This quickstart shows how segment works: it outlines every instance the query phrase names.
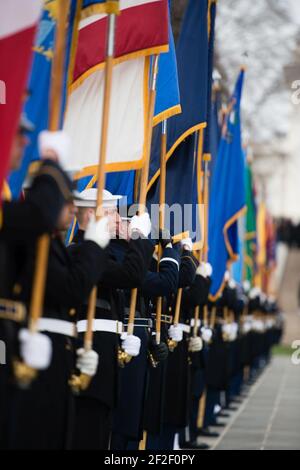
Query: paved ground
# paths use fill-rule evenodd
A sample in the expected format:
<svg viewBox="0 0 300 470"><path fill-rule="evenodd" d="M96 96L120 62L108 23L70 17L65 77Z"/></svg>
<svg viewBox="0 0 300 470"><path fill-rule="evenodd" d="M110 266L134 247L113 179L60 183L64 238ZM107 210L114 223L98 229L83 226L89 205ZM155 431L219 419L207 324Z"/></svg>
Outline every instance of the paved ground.
<svg viewBox="0 0 300 470"><path fill-rule="evenodd" d="M289 357L274 357L271 364L254 385L250 389L248 397L230 419L220 438L208 441L214 450L300 450L300 366L293 365Z"/></svg>

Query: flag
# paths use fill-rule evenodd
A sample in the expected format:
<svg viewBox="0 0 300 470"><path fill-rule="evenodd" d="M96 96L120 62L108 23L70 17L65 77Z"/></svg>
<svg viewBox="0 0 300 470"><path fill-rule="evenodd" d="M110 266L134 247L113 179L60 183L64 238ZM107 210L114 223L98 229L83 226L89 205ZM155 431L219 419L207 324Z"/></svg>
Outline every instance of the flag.
<svg viewBox="0 0 300 470"><path fill-rule="evenodd" d="M199 239L200 230L198 213L193 203L194 189L193 182L195 173L194 154L197 147L197 133L189 136L180 144L176 150L176 157L169 160L167 167L166 177L165 214L165 226L170 232L172 236L178 236L184 234L191 236L194 240ZM151 219L154 225L158 227L159 215L159 180L157 180L148 193L147 202L148 209L151 215Z"/></svg>
<svg viewBox="0 0 300 470"><path fill-rule="evenodd" d="M231 272L233 279L240 285L242 285L244 278L244 247L245 225L245 216L243 216L238 219L237 223L238 229L238 239L237 250L238 258L234 263L233 261Z"/></svg>
<svg viewBox="0 0 300 470"><path fill-rule="evenodd" d="M260 202L258 207L257 218L257 259L258 269L262 269L266 266L267 260L267 234L266 230L267 222L267 212L266 207L264 202Z"/></svg>
<svg viewBox="0 0 300 470"><path fill-rule="evenodd" d="M257 236L256 231L256 217L257 213L256 209L255 194L252 171L251 163L246 164L245 173L246 201L247 210L245 218L244 252L244 278L249 281L251 285L253 285L256 268L256 240Z"/></svg>
<svg viewBox="0 0 300 470"><path fill-rule="evenodd" d="M82 5L82 11L81 16L82 18L87 17L88 17L94 14L109 13L109 12L118 14L119 12L119 5L117 1L111 0L83 0Z"/></svg>
<svg viewBox="0 0 300 470"><path fill-rule="evenodd" d="M169 52L159 55L158 73L156 89L156 98L153 125L157 127L157 133L155 130L155 137L160 142L161 126L157 126L161 121L181 112L179 87L175 46L170 17L170 6L171 2L169 0L169 10L168 14L169 30ZM106 173L106 188L114 194L121 194L127 197L128 205L133 204L134 198L135 170L129 171Z"/></svg>
<svg viewBox="0 0 300 470"><path fill-rule="evenodd" d="M257 264L257 271L255 279L255 283L266 293L268 293L270 277L276 265L276 232L273 220L267 209L264 201L261 201L258 207L257 218L257 254L256 258Z"/></svg>
<svg viewBox="0 0 300 470"><path fill-rule="evenodd" d="M175 45L171 22L170 13L171 1L169 1L168 22L169 46L169 52L160 55L159 60L156 93L156 98L153 124L156 125L160 122L173 116L173 115L181 113L180 97L178 77L178 73L176 56Z"/></svg>
<svg viewBox="0 0 300 470"><path fill-rule="evenodd" d="M245 213L246 207L244 175L245 169L244 155L241 142L241 123L240 108L244 76L244 72L242 69L236 84L234 93L229 106L230 111L227 116L226 125L223 130L219 151L212 179L211 197L209 211L209 261L212 265L213 269L213 276L211 288L211 296L212 300L216 299L221 294L224 283L224 274L230 261L236 261L238 254L238 219Z"/></svg>
<svg viewBox="0 0 300 470"><path fill-rule="evenodd" d="M34 47L34 51L33 62L28 84L30 94L25 104L24 112L29 119L35 126L35 130L30 136L30 143L25 152L21 168L10 175L9 184L14 198L18 198L22 189L22 185L28 171L30 164L39 158L37 144L37 139L39 132L48 128L49 110L49 102L51 83L51 71L55 42L56 25L59 0L46 0L39 25ZM63 92L63 100L61 112L61 125L65 108L67 87L69 76L72 73L73 59L76 47L76 32L82 0L71 0L67 38L67 44L66 59Z"/></svg>
<svg viewBox="0 0 300 470"><path fill-rule="evenodd" d="M167 162L174 153L176 149L185 138L200 129L206 127L207 111L208 67L208 0L198 1L190 0L185 13L179 39L176 47L176 51L180 97L182 113L172 117L168 121L167 153L166 157ZM157 143L154 134L149 177L148 190L153 185L159 176L160 147Z"/></svg>
<svg viewBox="0 0 300 470"><path fill-rule="evenodd" d="M144 139L147 120L149 89L148 85L150 61L149 56L168 50L168 7L167 0L123 0L120 4L120 14L117 18L114 65L110 106L110 122L108 136L106 171L122 171L140 168L143 166L145 150ZM107 23L107 15L102 13L82 18L79 25L78 45L64 128L69 134L73 143L71 165L80 168L77 177L95 174L98 166L101 137L101 129L104 83L104 69Z"/></svg>
<svg viewBox="0 0 300 470"><path fill-rule="evenodd" d="M0 11L1 16L0 23L0 60L1 64L0 83L0 136L1 148L0 171L0 195L2 190L3 181L7 173L12 143L14 137L16 132L20 116L27 78L29 71L32 52L32 46L37 25L40 16L42 4L41 0L10 0L1 2Z"/></svg>
<svg viewBox="0 0 300 470"><path fill-rule="evenodd" d="M213 172L218 153L221 137L221 132L222 126L220 120L220 114L222 105L221 96L220 90L218 85L214 83L213 88L213 94L211 106L210 129L210 151L211 155L210 170L210 176L212 177Z"/></svg>
<svg viewBox="0 0 300 470"><path fill-rule="evenodd" d="M166 228L170 229L172 235L176 235L189 232L194 241L199 241L201 232L198 207L196 206L195 193L197 185L196 160L198 137L197 130L204 128L207 114L208 82L208 2L198 2L190 1L187 7L176 51L182 114L168 118L167 133L167 142L168 148L167 157L166 203L172 214L172 207L177 215L166 217ZM159 197L159 187L161 127L156 125L153 137L150 170L150 180L148 186L148 206L158 205Z"/></svg>
<svg viewBox="0 0 300 470"><path fill-rule="evenodd" d="M215 32L216 6L216 0L209 0L208 7L208 74L207 97L207 104L206 127L204 133L204 145L203 150L204 154L208 154L211 155L211 143L212 111L212 94L213 74L214 54Z"/></svg>

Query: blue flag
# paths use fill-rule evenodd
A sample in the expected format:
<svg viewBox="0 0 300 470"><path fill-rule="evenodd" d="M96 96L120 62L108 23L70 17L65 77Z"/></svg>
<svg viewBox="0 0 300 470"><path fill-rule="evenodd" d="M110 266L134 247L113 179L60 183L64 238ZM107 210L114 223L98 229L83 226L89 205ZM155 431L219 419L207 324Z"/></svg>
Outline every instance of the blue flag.
<svg viewBox="0 0 300 470"><path fill-rule="evenodd" d="M180 99L177 64L174 39L170 17L170 7L171 1L169 1L169 51L166 53L160 54L158 66L158 73L156 91L156 98L154 116L154 125L176 114L181 113Z"/></svg>
<svg viewBox="0 0 300 470"><path fill-rule="evenodd" d="M226 124L224 127L218 155L213 174L211 186L211 196L209 212L209 260L213 268L213 276L211 290L211 295L212 299L216 299L222 292L224 276L228 263L236 260L238 256L238 219L244 214L246 209L245 204L246 200L245 195L245 182L244 178L245 168L244 154L241 141L241 124L240 107L244 76L244 71L242 70L238 78L235 89L229 108L231 108L228 114Z"/></svg>
<svg viewBox="0 0 300 470"><path fill-rule="evenodd" d="M34 161L38 159L37 138L40 131L48 128L49 108L49 101L51 81L51 70L54 51L56 26L56 16L58 9L58 0L49 0L45 2L41 20L40 21L36 40L34 48L34 54L32 67L28 85L29 97L25 105L25 112L27 117L35 125L35 130L30 136L30 144L26 149L21 168L10 175L9 182L13 198L18 198L21 191L23 182L27 174L30 164ZM71 0L67 41L67 45L63 97L63 102L61 116L62 120L65 106L69 68L73 54L73 33L77 29L78 13L81 0Z"/></svg>
<svg viewBox="0 0 300 470"><path fill-rule="evenodd" d="M198 136L197 130L204 128L207 114L208 82L208 2L190 1L186 11L176 52L179 78L182 114L172 117L168 119L167 134L167 165L166 202L168 206L176 205L178 216L166 218L166 227L170 229L172 235L189 232L195 242L200 238L199 212L195 202L195 192L197 188L196 159ZM159 169L161 134L160 126L155 127L153 136L150 171L150 181L148 187L148 206L159 203ZM174 157L170 157L174 152ZM181 217L179 213L181 208Z"/></svg>
<svg viewBox="0 0 300 470"><path fill-rule="evenodd" d="M179 39L176 48L178 75L182 113L172 117L168 121L167 154L167 161L173 155L176 149L187 136L206 126L207 112L208 68L208 0L200 1L190 0L187 7L184 18ZM158 129L158 138L154 134L152 149L148 190L153 185L159 176L160 146L160 133Z"/></svg>
<svg viewBox="0 0 300 470"><path fill-rule="evenodd" d="M207 115L206 119L207 125L204 132L204 145L203 150L204 154L211 154L211 140L212 114L212 93L213 75L214 55L215 33L216 6L216 2L211 2L208 14L208 34L209 38L208 43L208 75L207 98Z"/></svg>

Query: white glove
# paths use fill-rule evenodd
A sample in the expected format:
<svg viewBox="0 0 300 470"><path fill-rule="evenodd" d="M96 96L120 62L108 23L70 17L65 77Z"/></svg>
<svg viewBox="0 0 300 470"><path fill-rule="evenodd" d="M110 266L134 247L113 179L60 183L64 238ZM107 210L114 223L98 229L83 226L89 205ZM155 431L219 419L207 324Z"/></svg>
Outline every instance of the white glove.
<svg viewBox="0 0 300 470"><path fill-rule="evenodd" d="M81 348L77 350L77 359L76 366L80 371L82 373L92 377L96 374L98 366L99 360L99 356L97 352L93 350L86 351L84 348Z"/></svg>
<svg viewBox="0 0 300 470"><path fill-rule="evenodd" d="M207 327L202 327L201 330L201 334L203 341L209 343L211 341L213 333L211 329Z"/></svg>
<svg viewBox="0 0 300 470"><path fill-rule="evenodd" d="M133 357L135 357L139 355L141 346L141 342L140 338L134 335L128 335L127 333L123 333L121 336L122 344L122 349L129 355Z"/></svg>
<svg viewBox="0 0 300 470"><path fill-rule="evenodd" d="M230 273L227 269L224 274L224 281L227 282L230 280Z"/></svg>
<svg viewBox="0 0 300 470"><path fill-rule="evenodd" d="M251 285L249 281L247 280L246 279L243 283L243 288L246 293L248 293L250 291Z"/></svg>
<svg viewBox="0 0 300 470"><path fill-rule="evenodd" d="M252 329L252 323L253 322L249 321L246 320L243 324L243 333L245 334L249 333Z"/></svg>
<svg viewBox="0 0 300 470"><path fill-rule="evenodd" d="M184 247L190 251L192 251L193 247L193 245L192 241L190 237L186 238L185 238L180 241L181 246Z"/></svg>
<svg viewBox="0 0 300 470"><path fill-rule="evenodd" d="M206 272L208 277L211 277L213 272L213 269L210 263L206 263Z"/></svg>
<svg viewBox="0 0 300 470"><path fill-rule="evenodd" d="M263 321L261 320L254 320L253 323L253 330L257 332L262 333L265 331L265 326Z"/></svg>
<svg viewBox="0 0 300 470"><path fill-rule="evenodd" d="M236 287L236 283L234 279L230 279L228 284L231 289L234 289Z"/></svg>
<svg viewBox="0 0 300 470"><path fill-rule="evenodd" d="M132 218L129 227L130 233L131 235L133 231L137 231L141 233L145 238L147 238L151 231L151 221L148 213L145 213L141 215L136 215Z"/></svg>
<svg viewBox="0 0 300 470"><path fill-rule="evenodd" d="M45 130L39 133L38 140L39 152L42 159L50 159L56 161L60 164L63 169L70 166L71 140L69 136L66 132L61 130L57 131L51 131Z"/></svg>
<svg viewBox="0 0 300 470"><path fill-rule="evenodd" d="M207 277L206 268L206 263L200 263L200 264L197 269L196 272L197 275L201 275L201 276L206 278Z"/></svg>
<svg viewBox="0 0 300 470"><path fill-rule="evenodd" d="M52 344L51 339L47 336L43 334L39 333L32 333L27 329L21 329L19 333L20 346L20 350L21 356L26 365L34 369L39 370L43 370L47 369L50 365L52 357Z"/></svg>
<svg viewBox="0 0 300 470"><path fill-rule="evenodd" d="M234 323L231 323L231 330L230 335L229 337L230 341L235 341L237 339L238 333L238 325L235 321Z"/></svg>
<svg viewBox="0 0 300 470"><path fill-rule="evenodd" d="M227 324L222 325L222 330L223 334L224 334L229 338L230 338L232 330L231 329L231 324L225 323Z"/></svg>
<svg viewBox="0 0 300 470"><path fill-rule="evenodd" d="M102 249L106 248L110 241L110 237L108 225L108 218L106 217L101 218L99 221L96 221L95 216L92 216L90 220L84 236L84 240L89 240L94 242Z"/></svg>
<svg viewBox="0 0 300 470"><path fill-rule="evenodd" d="M183 331L179 326L171 325L168 331L169 338L176 342L181 342L183 338Z"/></svg>
<svg viewBox="0 0 300 470"><path fill-rule="evenodd" d="M200 275L206 278L207 277L211 277L212 273L212 265L211 267L210 263L200 263L200 264L197 269L196 274Z"/></svg>
<svg viewBox="0 0 300 470"><path fill-rule="evenodd" d="M198 336L194 337L191 337L189 341L189 350L192 352L198 352L202 350L203 348L203 343L202 339Z"/></svg>
<svg viewBox="0 0 300 470"><path fill-rule="evenodd" d="M250 291L249 293L249 297L250 299L254 299L258 296L260 296L261 290L261 289L257 287L253 287Z"/></svg>

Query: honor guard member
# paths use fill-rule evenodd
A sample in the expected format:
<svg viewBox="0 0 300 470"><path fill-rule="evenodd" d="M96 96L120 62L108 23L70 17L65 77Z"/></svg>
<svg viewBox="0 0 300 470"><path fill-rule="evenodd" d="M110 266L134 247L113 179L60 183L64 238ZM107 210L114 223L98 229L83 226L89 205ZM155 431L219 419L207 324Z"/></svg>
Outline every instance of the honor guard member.
<svg viewBox="0 0 300 470"><path fill-rule="evenodd" d="M63 172L57 161L57 155L54 159L49 156L41 162L40 168L33 182L31 191L25 201L4 201L0 213L0 321L0 338L6 345L6 364L2 368L0 376L0 447L7 447L7 420L10 406L7 400L11 395L8 389L12 382L12 347L16 340L17 329L16 324L25 319L26 309L22 303L12 302L13 295L21 289L16 279L27 263L38 236L44 233L52 233L64 202L64 186L61 182L65 179ZM15 170L19 168L25 147L28 142L27 134L33 130L33 126L23 114L17 132L13 142L10 163L10 171ZM28 347L35 341L33 334L27 341Z"/></svg>
<svg viewBox="0 0 300 470"><path fill-rule="evenodd" d="M119 372L118 359L118 351L120 347L132 357L139 355L141 342L137 336L133 335L127 336L126 334L121 336L125 312L125 304L124 289L140 288L143 284L150 264L153 252L153 245L147 238L151 230L151 222L148 214L133 217L130 223L131 238L129 242L124 241L125 246L120 257L120 234L121 220L117 208L117 202L121 197L104 190L103 197L103 210L109 221L110 232L114 238L110 244L108 264L99 283L96 313L96 318L94 322L94 346L100 358L98 371L87 391L83 392L76 399L76 420L74 442L74 449L108 449L112 428L112 421L113 411L116 406L119 393L118 376ZM75 244L69 248L76 251L76 244L80 245L88 220L95 213L97 189L89 189L82 192L81 197L85 200L79 203L79 211L78 215L79 229L74 239ZM86 330L86 307L81 312L78 328L79 334L83 335Z"/></svg>
<svg viewBox="0 0 300 470"><path fill-rule="evenodd" d="M76 312L86 300L92 288L98 281L105 266L106 256L105 249L110 239L108 231L107 220L103 219L99 222L91 221L85 235L85 239L75 256L70 256L65 246L62 236L69 226L75 214L73 184L67 175L63 173L58 175L55 166L49 164L46 169L44 165L41 170L57 176L64 201L56 222L55 229L51 237L43 315L37 322L38 333L33 334L23 327L19 332L20 347L18 359L33 369L38 369L37 375L28 388L22 389L16 386L13 393L9 434L9 448L14 449L47 449L58 450L68 448L72 400L71 390L68 382L75 367L75 357L77 370L91 376L95 373L98 360L97 354L93 351L74 350L76 331ZM16 278L19 288L14 292L13 301L22 302L28 307L32 296L32 284L35 267L35 247L32 247L31 257ZM41 155L63 155L69 138L61 131L53 133L44 131L40 143ZM28 191L27 200L31 200L31 195L35 185ZM16 370L16 382L23 380Z"/></svg>
<svg viewBox="0 0 300 470"><path fill-rule="evenodd" d="M181 448L205 450L210 447L206 444L197 442L198 432L198 420L199 402L203 392L205 381L205 355L207 347L212 336L212 332L210 324L204 324L204 309L208 304L209 291L211 283L212 269L210 263L201 263L197 271L196 279L190 290L187 300L188 304L182 306L191 311L191 335L189 347L190 351L191 373L191 390L190 403L188 407L189 411L189 425L185 430L180 432L179 443ZM195 328L195 304L200 308L200 317Z"/></svg>
<svg viewBox="0 0 300 470"><path fill-rule="evenodd" d="M219 433L211 430L210 427L214 420L214 409L221 392L226 392L229 382L231 363L231 347L230 343L231 339L230 335L232 331L230 321L230 317L229 313L233 306L235 301L235 289L231 290L229 286L230 277L229 272L225 272L225 285L221 297L216 301L217 316L213 339L208 349L206 360L206 372L205 376L206 380L206 400L204 417L202 427L199 431L199 435L205 437L210 437L215 438L219 436Z"/></svg>
<svg viewBox="0 0 300 470"><path fill-rule="evenodd" d="M167 362L163 362L159 367L151 368L145 408L144 428L147 432L147 449L156 449L158 446L159 438L162 431L163 423L163 416L165 404L165 399L168 399L165 393L166 383ZM179 343L183 338L183 331L181 326L172 324L174 319L170 314L172 311L172 306L175 302L178 286L184 287L192 284L194 280L198 263L192 253L192 240L189 238L183 238L177 246L180 252L180 266L178 282L175 291L170 295L163 297L162 325L161 326L161 337L167 344L169 340ZM152 299L153 305L156 305L157 298ZM156 320L154 313L154 321Z"/></svg>
<svg viewBox="0 0 300 470"><path fill-rule="evenodd" d="M190 337L191 329L191 319L194 315L195 308L201 303L203 292L207 292L207 281L203 276L197 261L195 260L198 266L195 270L196 277L191 285L184 288L182 295L182 300L180 314L180 325L183 331L183 340L177 346L172 353L169 354L167 367L166 396L164 411L164 422L163 429L159 441L159 449L173 449L174 441L176 433L183 431L188 424L189 420L189 415L191 392L191 355L196 353L202 349L202 342L200 336Z"/></svg>
<svg viewBox="0 0 300 470"><path fill-rule="evenodd" d="M154 243L158 240L163 250L158 272L157 265L157 258L154 254L152 262L141 289L138 293L137 309L135 317L134 332L141 340L141 350L139 356L129 363L120 373L120 398L114 414L114 430L110 449L116 450L137 449L143 434L143 417L147 384L149 380L149 355L151 355L152 363L156 363L158 369L162 367L168 353L166 342L167 337L162 332L162 339L160 344L156 344L155 332L152 333L152 314L157 297L171 296L177 290L179 271L179 254L172 246L170 234L159 232L159 240L153 239ZM157 405L156 400L159 396L152 396L153 408Z"/></svg>

